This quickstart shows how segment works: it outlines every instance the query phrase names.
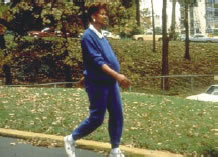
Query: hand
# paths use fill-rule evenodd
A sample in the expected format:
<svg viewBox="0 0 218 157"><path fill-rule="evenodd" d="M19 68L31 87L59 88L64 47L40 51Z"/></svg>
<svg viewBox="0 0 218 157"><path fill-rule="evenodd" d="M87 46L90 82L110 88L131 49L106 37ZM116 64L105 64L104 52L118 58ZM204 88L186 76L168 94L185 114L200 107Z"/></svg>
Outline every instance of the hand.
<svg viewBox="0 0 218 157"><path fill-rule="evenodd" d="M78 82L77 87L80 88L84 88L85 84L84 86L85 82L84 84L85 80L84 82L85 78L83 76Z"/></svg>
<svg viewBox="0 0 218 157"><path fill-rule="evenodd" d="M131 84L127 77L122 74L119 73L110 68L107 64L103 64L102 66L102 70L106 73L108 74L118 81L119 85L123 88L128 88L130 85Z"/></svg>
<svg viewBox="0 0 218 157"><path fill-rule="evenodd" d="M117 80L119 84L122 88L128 88L131 84L130 80L124 75L123 74L119 74Z"/></svg>

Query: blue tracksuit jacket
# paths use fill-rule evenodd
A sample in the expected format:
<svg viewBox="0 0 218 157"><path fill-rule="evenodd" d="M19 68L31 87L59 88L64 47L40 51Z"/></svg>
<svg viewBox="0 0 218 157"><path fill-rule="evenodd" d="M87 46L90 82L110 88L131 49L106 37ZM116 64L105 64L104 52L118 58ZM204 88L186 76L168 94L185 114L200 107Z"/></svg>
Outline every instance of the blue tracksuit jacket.
<svg viewBox="0 0 218 157"><path fill-rule="evenodd" d="M112 78L104 72L102 71L101 67L103 64L107 64L109 67L118 72L120 72L120 66L118 61L111 47L106 38L103 38L101 39L96 35L97 34L90 29L87 29L84 34L81 43L83 56L83 60L85 69L84 74L88 79L99 80L111 80Z"/></svg>

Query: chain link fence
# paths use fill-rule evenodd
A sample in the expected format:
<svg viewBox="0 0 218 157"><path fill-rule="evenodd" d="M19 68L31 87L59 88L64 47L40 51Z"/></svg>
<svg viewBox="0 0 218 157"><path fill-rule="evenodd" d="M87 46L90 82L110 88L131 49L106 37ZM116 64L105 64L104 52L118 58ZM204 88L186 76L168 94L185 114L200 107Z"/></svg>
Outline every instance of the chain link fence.
<svg viewBox="0 0 218 157"><path fill-rule="evenodd" d="M131 88L132 91L136 91L135 90L134 88L138 89L142 89L144 91L151 91L155 92L156 91L160 91L160 89L164 89L164 84L160 83L165 81L165 79L168 79L169 85L169 91L161 91L164 93L162 94L171 92L171 94L175 94L176 95L182 92L182 93L186 93L188 92L190 93L205 89L205 91L207 87L213 84L218 84L218 82L216 78L218 77L218 74L213 74L209 75L177 75L157 76L147 76L143 78L140 78L140 80L138 84Z"/></svg>
<svg viewBox="0 0 218 157"><path fill-rule="evenodd" d="M166 78L167 80L168 78L170 85L171 89L172 88L177 86L178 85L186 87L188 87L193 91L195 87L198 87L204 85L210 85L215 83L215 79L218 74L216 75L176 75L158 76L152 76L146 77L151 80L157 79L155 80L157 81L158 79L160 83L162 78L164 83ZM163 89L165 89L164 84L162 86ZM182 83L184 84L181 84ZM161 84L160 85L161 87Z"/></svg>
<svg viewBox="0 0 218 157"><path fill-rule="evenodd" d="M141 78L140 82L134 85L127 90L130 91L140 91L140 89L144 91L151 90L157 90L164 89L164 85L162 87L161 80L163 81L168 78L170 90L175 92L176 93L181 91L185 91L189 90L189 92L193 92L197 89L204 89L210 85L218 83L218 74L212 74L210 75L177 75L157 76L147 76L143 78ZM71 82L60 82L40 83L26 84L8 85L4 85L4 80L0 80L0 86L11 87L37 87L44 88L42 87L51 88L63 88L67 87L78 88L78 85L79 81Z"/></svg>

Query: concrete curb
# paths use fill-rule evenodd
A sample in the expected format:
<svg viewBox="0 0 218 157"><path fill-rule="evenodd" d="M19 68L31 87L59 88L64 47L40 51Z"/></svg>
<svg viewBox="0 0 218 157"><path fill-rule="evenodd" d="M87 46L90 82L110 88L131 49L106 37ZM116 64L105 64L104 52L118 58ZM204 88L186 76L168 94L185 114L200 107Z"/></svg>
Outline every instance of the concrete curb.
<svg viewBox="0 0 218 157"><path fill-rule="evenodd" d="M0 128L0 136L4 136L17 138L22 139L36 139L47 140L51 140L59 142L63 144L63 136L50 135L46 134L29 132L16 130ZM131 148L126 146L122 146L122 144L120 147L122 151L123 151L131 156L136 157L182 157L184 156L179 154L175 154L165 151L156 151L143 149L135 148ZM111 148L110 144L108 143L99 142L87 140L78 140L76 143L78 147L90 149L92 150L109 151Z"/></svg>

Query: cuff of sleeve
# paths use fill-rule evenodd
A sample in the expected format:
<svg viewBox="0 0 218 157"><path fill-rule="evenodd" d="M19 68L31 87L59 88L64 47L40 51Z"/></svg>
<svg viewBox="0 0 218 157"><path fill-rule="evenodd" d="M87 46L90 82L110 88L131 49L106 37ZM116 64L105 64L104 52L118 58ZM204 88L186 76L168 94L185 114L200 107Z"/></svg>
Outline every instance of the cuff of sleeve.
<svg viewBox="0 0 218 157"><path fill-rule="evenodd" d="M99 67L101 68L103 64L107 64L103 61L99 61L98 64Z"/></svg>

